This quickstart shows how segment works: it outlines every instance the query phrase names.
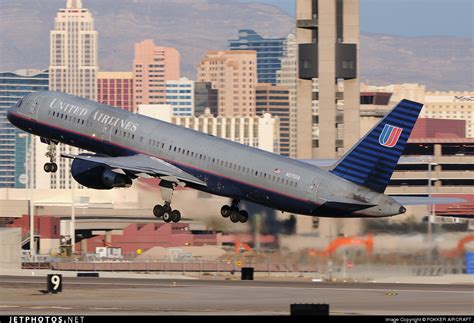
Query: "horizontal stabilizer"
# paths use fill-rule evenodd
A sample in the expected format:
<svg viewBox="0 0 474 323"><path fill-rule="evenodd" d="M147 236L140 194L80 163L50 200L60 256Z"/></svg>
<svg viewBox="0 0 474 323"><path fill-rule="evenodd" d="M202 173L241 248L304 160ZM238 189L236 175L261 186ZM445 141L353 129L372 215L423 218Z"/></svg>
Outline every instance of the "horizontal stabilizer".
<svg viewBox="0 0 474 323"><path fill-rule="evenodd" d="M428 197L423 197L403 196L391 196L394 200L401 204L405 206L414 205L428 205L449 204L453 204L466 203L467 201L463 199L455 198Z"/></svg>

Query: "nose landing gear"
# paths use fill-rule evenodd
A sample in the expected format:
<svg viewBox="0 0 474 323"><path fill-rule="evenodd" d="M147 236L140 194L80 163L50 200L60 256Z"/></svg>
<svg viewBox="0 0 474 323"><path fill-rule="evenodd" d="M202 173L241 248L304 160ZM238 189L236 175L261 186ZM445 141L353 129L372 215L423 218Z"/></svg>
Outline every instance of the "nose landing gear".
<svg viewBox="0 0 474 323"><path fill-rule="evenodd" d="M45 155L48 159L49 157L50 162L44 164L44 171L47 173L56 173L58 169L58 166L55 161L56 161L56 143L53 142L48 140L46 143L48 144L48 149Z"/></svg>

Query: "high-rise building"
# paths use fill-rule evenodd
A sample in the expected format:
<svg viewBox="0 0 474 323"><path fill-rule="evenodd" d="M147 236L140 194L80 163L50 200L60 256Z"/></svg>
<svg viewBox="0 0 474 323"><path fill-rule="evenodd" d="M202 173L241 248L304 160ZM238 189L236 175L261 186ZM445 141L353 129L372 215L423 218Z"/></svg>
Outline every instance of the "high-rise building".
<svg viewBox="0 0 474 323"><path fill-rule="evenodd" d="M229 50L255 50L257 54L257 65L258 83L265 83L276 84L277 81L276 76L276 72L281 69L281 60L284 56L286 38L264 38L253 30L243 29L239 31L239 38L236 40L229 40Z"/></svg>
<svg viewBox="0 0 474 323"><path fill-rule="evenodd" d="M54 28L50 33L50 57L49 76L50 90L63 92L93 100L97 100L97 75L99 67L98 62L98 32L94 30L94 20L91 13L88 9L83 8L81 0L67 0L66 8L59 10L55 19ZM70 174L70 167L71 161L63 158L58 158L58 172L45 174L50 180L50 186L45 188L56 188L60 189L71 188L75 183ZM79 150L73 147L59 144L56 149L58 157L61 153L77 154ZM43 167L41 161L45 162L46 158L39 155L45 149L46 145L35 145L35 152L38 157L36 168ZM42 176L38 172L35 176ZM47 183L44 179L41 183Z"/></svg>
<svg viewBox="0 0 474 323"><path fill-rule="evenodd" d="M96 100L97 90L98 54L98 33L94 29L94 20L89 10L82 7L81 0L67 0L66 9L60 9L55 19L54 29L50 33L50 65L49 69L50 83L50 89L53 91L59 91L93 100Z"/></svg>
<svg viewBox="0 0 474 323"><path fill-rule="evenodd" d="M252 50L236 50L234 51L209 51L201 61L198 68L198 81L203 82L211 82L214 89L219 90L218 105L218 115L223 116L251 116L255 115L255 87L257 83L256 64L256 52Z"/></svg>
<svg viewBox="0 0 474 323"><path fill-rule="evenodd" d="M166 102L166 81L175 80L180 80L180 54L175 48L171 48L156 46L151 38L135 44L135 54L133 64L134 94L134 101L136 106L140 104L162 104Z"/></svg>
<svg viewBox="0 0 474 323"><path fill-rule="evenodd" d="M194 87L194 115L197 117L205 113L205 109L209 108L211 114L217 117L218 111L218 90L212 88L212 82L195 82Z"/></svg>
<svg viewBox="0 0 474 323"><path fill-rule="evenodd" d="M357 141L359 132L359 100L360 102L358 71L359 35L359 0L336 0L332 1L312 0L297 0L297 40L299 53L298 58L299 77L297 87L298 93L297 110L297 158L309 159L316 158L333 159L343 154Z"/></svg>
<svg viewBox="0 0 474 323"><path fill-rule="evenodd" d="M97 79L98 84L97 87L98 91L97 98L98 102L119 108L133 112L134 111L133 96L133 72L99 72Z"/></svg>
<svg viewBox="0 0 474 323"><path fill-rule="evenodd" d="M166 104L173 106L173 114L176 116L194 116L194 81L190 80L187 78L181 78L177 80L166 81Z"/></svg>
<svg viewBox="0 0 474 323"><path fill-rule="evenodd" d="M49 88L49 80L48 71L44 70L20 70L13 72L4 72L0 73L0 168L0 188L25 188L27 181L27 173L26 169L27 157L30 153L29 150L31 135L19 130L9 123L6 117L7 109L23 97L29 93L39 91L47 91Z"/></svg>
<svg viewBox="0 0 474 323"><path fill-rule="evenodd" d="M279 141L279 118L266 113L259 116L246 116L248 117L235 116L217 117L211 114L209 109L206 109L205 113L198 117L173 116L173 107L169 105L152 106L154 105L140 105L137 107L138 113L160 120L178 125L211 135L240 143L246 145L268 151L278 153Z"/></svg>
<svg viewBox="0 0 474 323"><path fill-rule="evenodd" d="M284 86L276 86L269 84L262 84L258 83L256 89L256 111L257 115L261 115L268 113L279 118L280 122L280 131L279 148L278 153L285 156L290 156L290 124L289 89Z"/></svg>
<svg viewBox="0 0 474 323"><path fill-rule="evenodd" d="M298 71L297 50L296 35L290 34L287 38L285 46L285 55L281 62L281 70L277 71L277 84L287 87L289 91L289 107L290 119L289 128L290 152L289 156L296 159L297 153L297 87Z"/></svg>

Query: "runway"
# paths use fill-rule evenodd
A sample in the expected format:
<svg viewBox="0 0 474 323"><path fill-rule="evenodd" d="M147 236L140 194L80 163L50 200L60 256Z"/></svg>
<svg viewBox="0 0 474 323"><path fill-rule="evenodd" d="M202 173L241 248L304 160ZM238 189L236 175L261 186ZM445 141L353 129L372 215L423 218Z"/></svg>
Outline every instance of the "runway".
<svg viewBox="0 0 474 323"><path fill-rule="evenodd" d="M61 314L78 315L82 314L111 315L189 315L193 314L212 315L288 315L292 303L329 303L331 315L405 315L409 314L418 315L443 314L474 315L474 285L385 284L371 283L317 283L309 281L240 281L210 280L178 280L79 278L64 278L63 292L58 294L43 294L40 290L46 289L46 279L42 277L5 277L0 277L1 287L0 315L36 314Z"/></svg>

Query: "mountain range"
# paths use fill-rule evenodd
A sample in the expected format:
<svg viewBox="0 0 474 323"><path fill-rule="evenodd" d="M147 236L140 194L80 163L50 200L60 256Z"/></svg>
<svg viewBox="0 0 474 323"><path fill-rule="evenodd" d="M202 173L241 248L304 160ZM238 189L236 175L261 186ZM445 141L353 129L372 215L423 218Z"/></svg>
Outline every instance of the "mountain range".
<svg viewBox="0 0 474 323"><path fill-rule="evenodd" d="M182 75L195 79L197 63L208 50L227 49L227 40L238 38L238 29L253 29L265 37L284 37L294 31L295 22L293 17L278 7L263 3L217 0L83 0L84 7L90 9L95 20L95 28L99 33L99 62L101 70L114 71L131 70L135 43L148 38L153 39L157 45L175 47L181 52ZM395 83L418 83L426 85L428 90L474 90L474 43L473 39L450 37L407 37L361 33L360 75L362 82L380 85ZM55 16L59 8L64 8L67 0L0 0L0 71L8 71L24 68L47 68L49 61L49 31L53 29Z"/></svg>

